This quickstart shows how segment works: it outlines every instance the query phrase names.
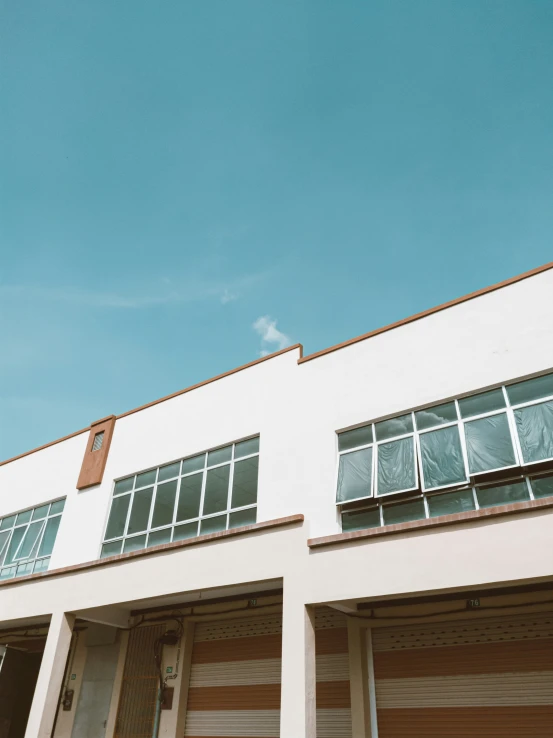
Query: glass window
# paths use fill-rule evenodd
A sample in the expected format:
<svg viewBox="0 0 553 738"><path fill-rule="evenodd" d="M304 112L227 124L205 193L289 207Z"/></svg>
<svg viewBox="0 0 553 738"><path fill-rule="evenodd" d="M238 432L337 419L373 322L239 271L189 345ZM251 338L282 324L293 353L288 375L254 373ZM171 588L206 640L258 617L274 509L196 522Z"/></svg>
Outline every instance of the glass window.
<svg viewBox="0 0 553 738"><path fill-rule="evenodd" d="M110 556L117 555L121 553L122 545L122 540L109 543L102 545L101 558L104 558Z"/></svg>
<svg viewBox="0 0 553 738"><path fill-rule="evenodd" d="M34 509L32 515L32 519L33 521L46 518L47 517L50 505L47 504Z"/></svg>
<svg viewBox="0 0 553 738"><path fill-rule="evenodd" d="M521 382L507 386L506 388L510 403L513 405L521 404L553 395L553 374L549 374L543 376Z"/></svg>
<svg viewBox="0 0 553 738"><path fill-rule="evenodd" d="M477 489L478 504L482 508L503 505L530 499L528 488L526 482L522 482Z"/></svg>
<svg viewBox="0 0 553 738"><path fill-rule="evenodd" d="M343 451L358 447L367 445L373 443L373 433L371 424L360 428L355 429L338 434L338 445L339 451Z"/></svg>
<svg viewBox="0 0 553 738"><path fill-rule="evenodd" d="M372 455L373 451L372 446L361 450L347 453L341 455L339 461L337 496L337 502L344 502L350 500L372 496Z"/></svg>
<svg viewBox="0 0 553 738"><path fill-rule="evenodd" d="M114 555L109 551L127 552L199 535L200 533L227 529L227 524L236 527L255 522L257 513L255 507L257 501L259 436L209 452L161 466L138 475L133 485L134 476L129 476L115 484L110 514L106 528L101 556ZM204 524L201 519L208 519Z"/></svg>
<svg viewBox="0 0 553 738"><path fill-rule="evenodd" d="M11 533L9 530L0 532L0 566L2 565L3 559Z"/></svg>
<svg viewBox="0 0 553 738"><path fill-rule="evenodd" d="M515 465L516 462L507 415L502 413L464 423L468 459L469 463L469 473L474 474L494 470Z"/></svg>
<svg viewBox="0 0 553 738"><path fill-rule="evenodd" d="M416 422L418 431L452 422L457 421L457 413L454 401L429 408L421 410L415 413Z"/></svg>
<svg viewBox="0 0 553 738"><path fill-rule="evenodd" d="M466 477L458 427L451 426L446 428L424 433L419 436L425 489L429 489L451 485L466 481Z"/></svg>
<svg viewBox="0 0 553 738"><path fill-rule="evenodd" d="M377 494L382 495L414 488L416 484L414 445L414 439L410 437L378 445L378 471Z"/></svg>
<svg viewBox="0 0 553 738"><path fill-rule="evenodd" d="M65 499L61 499L52 503L50 507L49 515L52 515L60 513L64 510L65 503Z"/></svg>
<svg viewBox="0 0 553 738"><path fill-rule="evenodd" d="M231 507L236 508L257 503L258 465L259 457L255 456L235 463L232 490Z"/></svg>
<svg viewBox="0 0 553 738"><path fill-rule="evenodd" d="M15 560L16 555L19 547L27 529L26 527L18 527L20 528L15 528L12 534L10 542L7 549L7 553L5 559L4 564L12 564Z"/></svg>
<svg viewBox="0 0 553 738"><path fill-rule="evenodd" d="M20 525L26 523L28 523L31 519L32 514L33 510L28 510L23 512L22 512L17 515L16 524L16 525Z"/></svg>
<svg viewBox="0 0 553 738"><path fill-rule="evenodd" d="M235 444L234 458L236 459L240 458L254 454L259 453L259 437L251 439Z"/></svg>
<svg viewBox="0 0 553 738"><path fill-rule="evenodd" d="M113 499L105 537L107 539L116 538L121 536L124 534L130 500L131 500L131 495L127 494L128 495L116 497Z"/></svg>
<svg viewBox="0 0 553 738"><path fill-rule="evenodd" d="M553 458L553 401L533 405L515 410L514 412L519 439L524 462L531 463Z"/></svg>
<svg viewBox="0 0 553 738"><path fill-rule="evenodd" d="M426 518L424 504L422 499L417 499L400 504L383 507L384 521L385 525L395 524L424 518Z"/></svg>
<svg viewBox="0 0 553 738"><path fill-rule="evenodd" d="M346 512L342 513L342 529L344 532L376 527L380 527L380 508L374 508L369 510Z"/></svg>
<svg viewBox="0 0 553 738"><path fill-rule="evenodd" d="M2 519L2 521L0 525L0 530L3 530L8 529L13 527L15 523L16 517L15 515L11 515Z"/></svg>
<svg viewBox="0 0 553 738"><path fill-rule="evenodd" d="M173 518L178 480L173 480L162 484L158 484L156 494L154 508L151 525L153 529L164 525L168 525L173 522Z"/></svg>
<svg viewBox="0 0 553 738"><path fill-rule="evenodd" d="M256 508L251 508L233 513L230 513L229 518L229 529L248 525L252 525L256 523L256 515L257 511Z"/></svg>
<svg viewBox="0 0 553 738"><path fill-rule="evenodd" d="M50 556L52 552L61 520L61 516L57 516L48 519L46 525L38 554L38 558L45 556Z"/></svg>
<svg viewBox="0 0 553 738"><path fill-rule="evenodd" d="M59 514L52 518L52 513L63 509L63 499L50 504L42 505L4 518L0 527L0 565L6 567L0 571L0 578L8 578L30 574L36 571L43 571L47 569L61 519Z"/></svg>
<svg viewBox="0 0 553 738"><path fill-rule="evenodd" d="M38 573L43 572L47 570L50 562L50 558L42 558L44 559L40 559L36 560L34 567L34 573Z"/></svg>
<svg viewBox="0 0 553 738"><path fill-rule="evenodd" d="M220 466L207 470L206 485L202 515L207 515L225 510L227 507L229 483L230 471L230 465Z"/></svg>
<svg viewBox="0 0 553 738"><path fill-rule="evenodd" d="M31 523L26 530L26 532L17 553L17 559L26 559L30 557L38 540L44 526L44 521L42 520Z"/></svg>
<svg viewBox="0 0 553 738"><path fill-rule="evenodd" d="M204 518L201 522L200 535L218 532L222 531L226 529L226 515L216 516L217 517Z"/></svg>
<svg viewBox="0 0 553 738"><path fill-rule="evenodd" d="M459 400L459 405L460 413L462 418L467 418L505 408L505 398L502 389L496 389L487 392L481 393L465 398Z"/></svg>
<svg viewBox="0 0 553 738"><path fill-rule="evenodd" d="M446 515L475 510L475 504L472 489L466 489L462 490L438 495L433 495L428 497L429 512L431 517Z"/></svg>
<svg viewBox="0 0 553 738"><path fill-rule="evenodd" d="M413 431L413 424L411 413L380 422L375 424L376 437L377 441L385 440L389 438L406 434Z"/></svg>
<svg viewBox="0 0 553 738"><path fill-rule="evenodd" d="M135 492L128 526L127 534L137 533L147 529L148 525L150 511L153 492L153 487Z"/></svg>
<svg viewBox="0 0 553 738"><path fill-rule="evenodd" d="M541 498L551 496L553 496L553 476L549 476L547 477L535 478L531 480L532 487L533 493L535 498Z"/></svg>

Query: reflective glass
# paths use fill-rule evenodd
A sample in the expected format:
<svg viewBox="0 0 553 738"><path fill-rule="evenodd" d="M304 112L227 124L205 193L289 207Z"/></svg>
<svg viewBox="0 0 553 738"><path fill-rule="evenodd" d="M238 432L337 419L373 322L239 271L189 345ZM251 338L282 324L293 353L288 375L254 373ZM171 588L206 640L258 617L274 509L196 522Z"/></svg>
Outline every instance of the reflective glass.
<svg viewBox="0 0 553 738"><path fill-rule="evenodd" d="M504 485L477 489L477 496L480 508L483 508L508 504L515 502L524 501L530 499L529 493L526 482L520 482Z"/></svg>
<svg viewBox="0 0 553 738"><path fill-rule="evenodd" d="M515 465L516 462L507 415L503 413L464 423L464 427L469 465L469 473L474 474Z"/></svg>
<svg viewBox="0 0 553 738"><path fill-rule="evenodd" d="M375 424L376 438L377 441L385 440L389 438L405 434L413 431L412 415L410 413L380 422Z"/></svg>
<svg viewBox="0 0 553 738"><path fill-rule="evenodd" d="M32 514L32 510L27 510L23 512L22 512L17 515L16 524L16 525L20 525L29 522L31 519Z"/></svg>
<svg viewBox="0 0 553 738"><path fill-rule="evenodd" d="M223 515L204 519L201 522L200 534L205 534L223 531L226 530L226 515Z"/></svg>
<svg viewBox="0 0 553 738"><path fill-rule="evenodd" d="M234 466L234 470L231 503L231 507L236 508L257 503L258 475L259 456L255 456L248 459L236 462Z"/></svg>
<svg viewBox="0 0 553 738"><path fill-rule="evenodd" d="M198 536L198 522L179 525L174 528L173 541L182 540Z"/></svg>
<svg viewBox="0 0 553 738"><path fill-rule="evenodd" d="M182 468L181 473L186 474L203 469L205 466L205 453L185 460L182 463Z"/></svg>
<svg viewBox="0 0 553 738"><path fill-rule="evenodd" d="M180 462L176 462L159 468L159 472L158 479L158 483L178 476L180 472Z"/></svg>
<svg viewBox="0 0 553 738"><path fill-rule="evenodd" d="M462 418L467 418L501 409L505 407L505 398L502 389L497 389L482 393L465 398L459 400L459 405L460 413Z"/></svg>
<svg viewBox="0 0 553 738"><path fill-rule="evenodd" d="M32 519L33 521L45 518L48 514L49 506L48 504L36 508L33 510Z"/></svg>
<svg viewBox="0 0 553 738"><path fill-rule="evenodd" d="M105 536L106 539L114 538L122 536L125 531L125 527L129 505L131 498L131 494L126 495L113 498L110 514Z"/></svg>
<svg viewBox="0 0 553 738"><path fill-rule="evenodd" d="M7 552L5 557L4 564L11 564L14 562L16 553L26 531L26 527L21 527L19 528L15 528L8 546Z"/></svg>
<svg viewBox="0 0 553 738"><path fill-rule="evenodd" d="M50 558L44 558L36 561L34 565L34 573L38 573L43 572L47 570L50 562Z"/></svg>
<svg viewBox="0 0 553 738"><path fill-rule="evenodd" d="M424 504L422 499L417 499L400 504L391 506L384 506L383 511L385 525L395 524L425 518L425 513Z"/></svg>
<svg viewBox="0 0 553 738"><path fill-rule="evenodd" d="M433 427L456 421L457 417L456 407L454 402L451 402L424 409L415 413L416 424L418 430L422 430Z"/></svg>
<svg viewBox="0 0 553 738"><path fill-rule="evenodd" d="M172 523L174 511L178 480L175 480L164 483L157 486L154 508L151 525L150 527L155 528Z"/></svg>
<svg viewBox="0 0 553 738"><path fill-rule="evenodd" d="M360 428L355 429L338 434L338 445L339 451L343 451L373 443L373 433L371 424Z"/></svg>
<svg viewBox="0 0 553 738"><path fill-rule="evenodd" d="M531 480L532 487L533 493L535 498L541 498L551 496L553 496L553 475L548 477L536 478Z"/></svg>
<svg viewBox="0 0 553 738"><path fill-rule="evenodd" d="M122 545L122 541L121 540L110 543L104 544L101 551L101 559L109 556L116 555L121 553Z"/></svg>
<svg viewBox="0 0 553 738"><path fill-rule="evenodd" d="M114 495L118 495L128 491L132 490L133 486L134 478L134 474L133 476L120 480L115 483L114 490Z"/></svg>
<svg viewBox="0 0 553 738"><path fill-rule="evenodd" d="M2 521L0 524L0 530L4 530L12 528L14 526L16 517L15 515L11 515L2 519Z"/></svg>
<svg viewBox="0 0 553 738"><path fill-rule="evenodd" d="M3 557L7 546L7 542L11 534L11 530L8 530L0 532L0 566L3 562Z"/></svg>
<svg viewBox="0 0 553 738"><path fill-rule="evenodd" d="M147 547L150 547L167 543L171 541L172 528L167 528L162 530L151 532L148 537Z"/></svg>
<svg viewBox="0 0 553 738"><path fill-rule="evenodd" d="M472 489L463 490L437 495L433 495L428 497L429 512L431 517L446 515L474 510L475 506Z"/></svg>
<svg viewBox="0 0 553 738"><path fill-rule="evenodd" d="M45 522L41 520L31 523L28 527L25 536L17 553L17 559L24 559L29 557L41 532Z"/></svg>
<svg viewBox="0 0 553 738"><path fill-rule="evenodd" d="M545 460L553 457L553 401L529 406L514 411L517 429L524 462L529 463Z"/></svg>
<svg viewBox="0 0 553 738"><path fill-rule="evenodd" d="M540 399L545 397L553 395L553 374L550 374L510 385L506 387L508 397L511 404L514 405Z"/></svg>
<svg viewBox="0 0 553 738"><path fill-rule="evenodd" d="M181 483L177 511L177 521L192 519L199 516L199 512L201 496L203 473L188 476L181 479Z"/></svg>
<svg viewBox="0 0 553 738"><path fill-rule="evenodd" d="M127 534L131 534L146 530L148 523L152 499L153 487L135 492L129 521Z"/></svg>
<svg viewBox="0 0 553 738"><path fill-rule="evenodd" d="M154 469L138 475L137 474L135 488L139 488L147 486L155 483L156 477L157 469Z"/></svg>
<svg viewBox="0 0 553 738"><path fill-rule="evenodd" d="M361 450L343 454L339 458L338 482L337 487L337 502L344 502L350 500L372 496L372 460L373 448L369 447Z"/></svg>
<svg viewBox="0 0 553 738"><path fill-rule="evenodd" d="M53 514L61 513L64 509L65 503L65 499L65 498L52 503L50 507L50 515L55 515Z"/></svg>
<svg viewBox="0 0 553 738"><path fill-rule="evenodd" d="M347 512L342 513L342 529L344 532L376 527L380 527L380 512L378 508L374 508L370 510Z"/></svg>
<svg viewBox="0 0 553 738"><path fill-rule="evenodd" d="M255 438L251 439L235 444L234 457L235 459L254 454L259 452L259 445L260 441L259 436Z"/></svg>
<svg viewBox="0 0 553 738"><path fill-rule="evenodd" d="M230 470L230 464L212 469L210 469L207 473L204 501L202 514L205 515L225 510L227 507Z"/></svg>
<svg viewBox="0 0 553 738"><path fill-rule="evenodd" d="M123 553L127 553L145 548L146 544L146 535L141 535L126 539L123 546Z"/></svg>
<svg viewBox="0 0 553 738"><path fill-rule="evenodd" d="M230 460L232 455L232 446L228 446L224 448L217 449L208 453L207 465L210 466L222 463Z"/></svg>
<svg viewBox="0 0 553 738"><path fill-rule="evenodd" d="M235 528L243 526L255 524L256 522L256 515L257 511L256 508L251 508L233 513L230 513L229 518L229 529Z"/></svg>
<svg viewBox="0 0 553 738"><path fill-rule="evenodd" d="M414 462L414 439L411 437L380 444L377 451L378 473L377 493L379 496L403 490L407 490L416 486L416 476Z"/></svg>
<svg viewBox="0 0 553 738"><path fill-rule="evenodd" d="M57 534L61 520L61 516L56 516L47 520L45 529L38 554L38 557L48 556L52 553Z"/></svg>
<svg viewBox="0 0 553 738"><path fill-rule="evenodd" d="M419 436L425 489L430 489L466 481L466 477L460 440L458 426L451 426L446 428L424 433Z"/></svg>

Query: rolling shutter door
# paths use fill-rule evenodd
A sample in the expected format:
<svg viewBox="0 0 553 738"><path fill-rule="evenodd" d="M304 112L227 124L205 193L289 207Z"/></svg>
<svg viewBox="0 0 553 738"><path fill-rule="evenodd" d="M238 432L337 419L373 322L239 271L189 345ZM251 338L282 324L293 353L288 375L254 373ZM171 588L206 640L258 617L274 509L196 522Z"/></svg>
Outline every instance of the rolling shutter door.
<svg viewBox="0 0 553 738"><path fill-rule="evenodd" d="M534 615L428 624L416 626L372 630L379 738L425 738L432 736L459 738L500 738L551 738L553 734L553 613L545 614L539 613Z"/></svg>
<svg viewBox="0 0 553 738"><path fill-rule="evenodd" d="M317 721L317 738L351 738L351 708L349 666L347 623L344 615L329 608L316 609L315 620L317 682L316 687Z"/></svg>
<svg viewBox="0 0 553 738"><path fill-rule="evenodd" d="M281 657L282 641L282 615L278 614L260 618L240 619L196 624L195 630L185 732L186 738L248 738L279 738L280 726Z"/></svg>

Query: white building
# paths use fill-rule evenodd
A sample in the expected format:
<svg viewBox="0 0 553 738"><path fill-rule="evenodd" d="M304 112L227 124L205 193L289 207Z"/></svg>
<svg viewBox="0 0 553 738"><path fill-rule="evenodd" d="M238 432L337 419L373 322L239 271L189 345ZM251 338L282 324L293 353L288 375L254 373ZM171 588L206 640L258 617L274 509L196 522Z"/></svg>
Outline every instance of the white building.
<svg viewBox="0 0 553 738"><path fill-rule="evenodd" d="M307 357L299 344L120 416L106 418L77 433L0 464L0 644L6 648L0 671L0 737L5 738L231 738L399 738L437 736L553 736L553 263L532 272Z"/></svg>

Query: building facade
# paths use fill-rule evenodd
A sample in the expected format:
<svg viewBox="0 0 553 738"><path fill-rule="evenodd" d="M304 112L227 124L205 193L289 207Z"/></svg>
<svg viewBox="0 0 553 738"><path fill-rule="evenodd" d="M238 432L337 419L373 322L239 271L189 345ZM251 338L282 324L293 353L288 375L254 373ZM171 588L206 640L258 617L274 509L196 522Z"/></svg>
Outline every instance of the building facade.
<svg viewBox="0 0 553 738"><path fill-rule="evenodd" d="M29 738L400 738L430 736L552 736L553 719L553 269L550 265L311 356L294 346L125 414L101 419L85 430L0 464L0 738Z"/></svg>

